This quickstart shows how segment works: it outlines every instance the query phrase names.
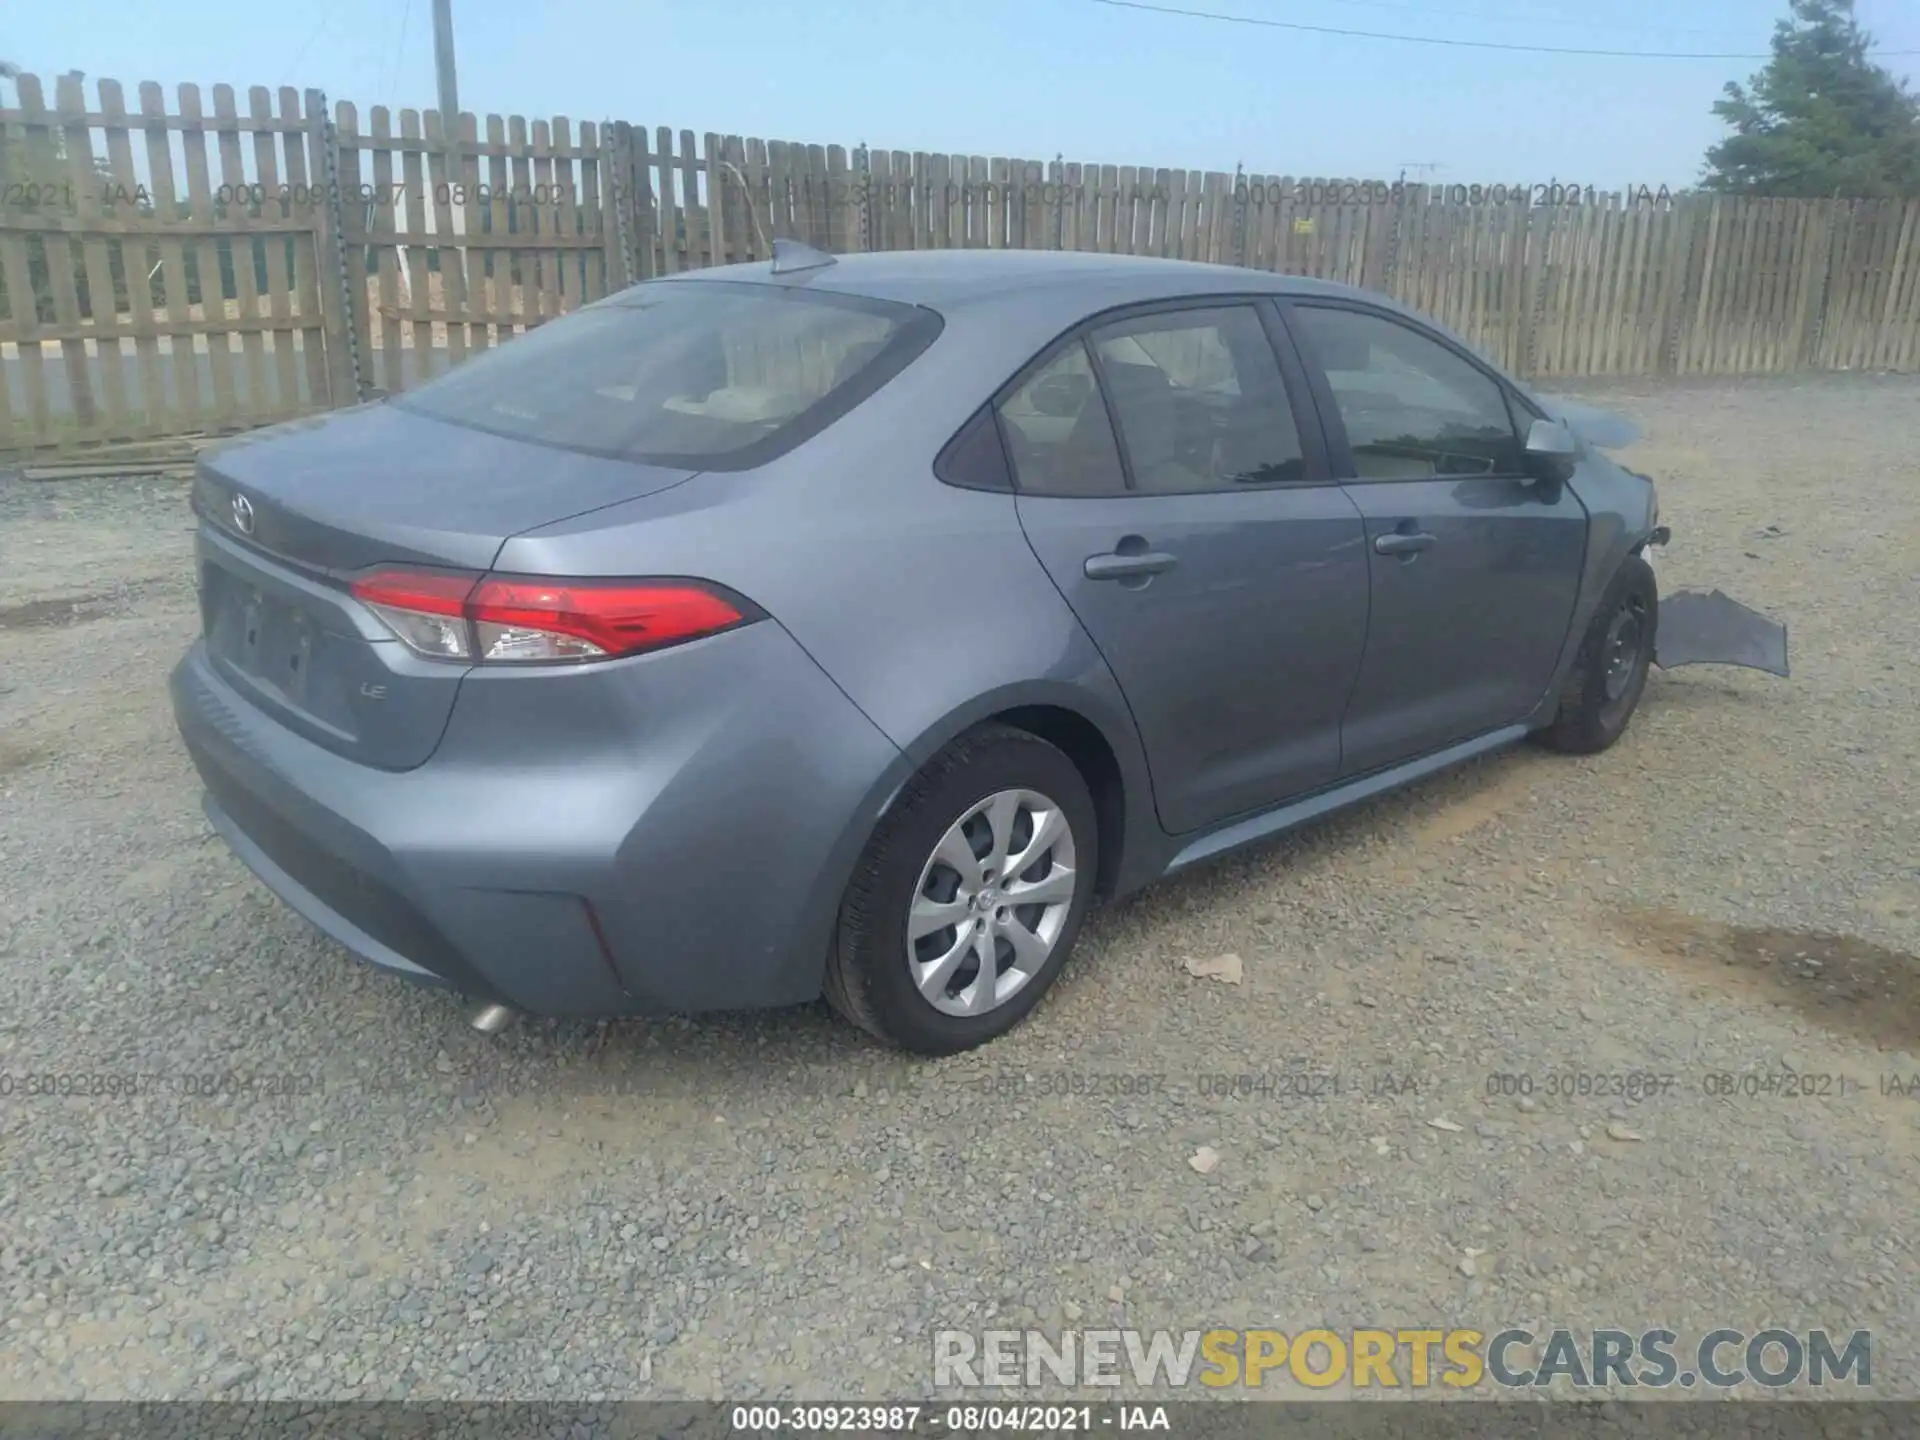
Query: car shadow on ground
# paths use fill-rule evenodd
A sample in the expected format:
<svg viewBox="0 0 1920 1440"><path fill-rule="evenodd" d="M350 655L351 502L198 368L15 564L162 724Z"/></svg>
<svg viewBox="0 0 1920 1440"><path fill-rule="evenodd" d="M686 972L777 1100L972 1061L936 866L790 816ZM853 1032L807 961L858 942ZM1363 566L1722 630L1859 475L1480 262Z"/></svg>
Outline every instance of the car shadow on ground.
<svg viewBox="0 0 1920 1440"><path fill-rule="evenodd" d="M472 1002L437 990L426 1004L406 1005L405 1025L421 1027L410 1048L427 1055L445 1049L463 1093L539 1090L551 1105L601 1096L719 1098L773 1086L795 1094L853 1094L859 1090L941 1083L941 1077L1024 1062L1059 1039L1024 1026L981 1050L937 1061L893 1051L837 1018L823 1001L776 1009L590 1021L521 1017L500 1036L481 1035L465 1028ZM1197 910L1230 915L1275 899L1276 888L1329 872L1345 875L1376 862L1395 872L1450 864L1447 843L1521 809L1571 763L1634 765L1633 750L1663 708L1697 710L1749 705L1761 696L1736 684L1691 675L1656 677L1642 725L1602 760L1574 762L1525 743L1496 752L1159 882L1119 902L1095 908L1073 960L1039 1011L1070 1032L1079 992L1120 947L1165 922L1191 924ZM384 990L392 983L372 976L369 984ZM327 946L343 965L358 964Z"/></svg>
<svg viewBox="0 0 1920 1440"><path fill-rule="evenodd" d="M723 1059L728 1079L775 1078L807 1088L834 1084L830 1073L842 1066L885 1072L896 1083L916 1071L975 1065L1015 1052L1025 1027L971 1055L932 1061L890 1050L842 1021L822 1002L780 1009L581 1021L524 1018L500 1037L470 1036L481 1052L491 1043L513 1050L517 1066L536 1065L562 1092L577 1084L583 1094L660 1085L665 1071L712 1074L716 1059ZM1473 762L1157 883L1091 914L1081 944L1041 1010L1073 1005L1078 984L1128 933L1199 905L1229 911L1257 903L1297 872L1352 865L1363 853L1395 839L1418 846L1462 834L1524 799L1533 786L1550 780L1558 759L1523 745ZM432 1013L450 1023L473 1007L449 996Z"/></svg>

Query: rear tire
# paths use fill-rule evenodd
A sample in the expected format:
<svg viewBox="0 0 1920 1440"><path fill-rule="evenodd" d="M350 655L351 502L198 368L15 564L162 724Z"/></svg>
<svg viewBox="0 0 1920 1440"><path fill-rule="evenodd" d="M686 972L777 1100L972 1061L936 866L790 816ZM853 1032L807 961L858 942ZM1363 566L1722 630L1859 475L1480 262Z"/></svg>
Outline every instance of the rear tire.
<svg viewBox="0 0 1920 1440"><path fill-rule="evenodd" d="M1085 780L1064 753L1029 732L988 724L953 740L910 781L871 839L847 890L823 985L827 1001L845 1018L893 1046L936 1057L981 1045L1013 1028L1036 1006L1065 963L1092 898L1098 869L1096 812Z"/></svg>
<svg viewBox="0 0 1920 1440"><path fill-rule="evenodd" d="M1568 754L1594 754L1610 748L1624 732L1644 692L1657 638L1658 596L1654 571L1637 553L1622 564L1597 607L1562 691L1556 719L1535 736L1542 744Z"/></svg>

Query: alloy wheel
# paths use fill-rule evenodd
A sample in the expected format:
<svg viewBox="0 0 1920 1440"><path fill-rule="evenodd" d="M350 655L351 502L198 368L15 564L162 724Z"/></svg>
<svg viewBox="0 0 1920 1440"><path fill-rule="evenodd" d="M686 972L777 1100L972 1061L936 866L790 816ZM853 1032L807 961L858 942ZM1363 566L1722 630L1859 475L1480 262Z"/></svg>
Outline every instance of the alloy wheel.
<svg viewBox="0 0 1920 1440"><path fill-rule="evenodd" d="M950 825L922 868L908 916L906 958L915 988L937 1011L954 1016L979 1016L998 1008L1025 987L1048 962L1066 924L1080 883L1072 828L1059 804L1032 789L1009 789L979 800Z"/></svg>

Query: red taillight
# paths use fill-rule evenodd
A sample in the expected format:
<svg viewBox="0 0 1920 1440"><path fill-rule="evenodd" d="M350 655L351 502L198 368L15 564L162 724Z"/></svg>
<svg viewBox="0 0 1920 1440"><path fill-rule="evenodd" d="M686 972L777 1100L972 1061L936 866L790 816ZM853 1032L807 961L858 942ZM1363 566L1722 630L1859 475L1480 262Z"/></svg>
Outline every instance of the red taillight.
<svg viewBox="0 0 1920 1440"><path fill-rule="evenodd" d="M483 579L468 602L468 615L478 624L568 637L588 643L606 656L623 655L664 646L729 628L745 619L741 611L717 594L696 585L658 582L614 585L523 579Z"/></svg>
<svg viewBox="0 0 1920 1440"><path fill-rule="evenodd" d="M680 580L618 581L516 577L468 577L388 569L356 580L351 588L411 649L432 658L518 663L552 663L612 658L653 650L728 629L755 617L749 606L699 582Z"/></svg>

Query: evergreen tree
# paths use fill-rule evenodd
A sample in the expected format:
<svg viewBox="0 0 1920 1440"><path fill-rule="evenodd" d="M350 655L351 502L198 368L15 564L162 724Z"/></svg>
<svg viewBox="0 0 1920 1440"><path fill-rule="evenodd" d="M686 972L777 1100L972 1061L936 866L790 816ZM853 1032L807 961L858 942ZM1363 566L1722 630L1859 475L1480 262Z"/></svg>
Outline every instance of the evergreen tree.
<svg viewBox="0 0 1920 1440"><path fill-rule="evenodd" d="M1853 0L1790 0L1792 16L1776 25L1770 62L1744 87L1731 82L1714 110L1734 132L1709 150L1703 184L1710 190L1780 197L1878 197L1920 195L1920 102L1896 76L1867 58L1872 42L1853 14Z"/></svg>

